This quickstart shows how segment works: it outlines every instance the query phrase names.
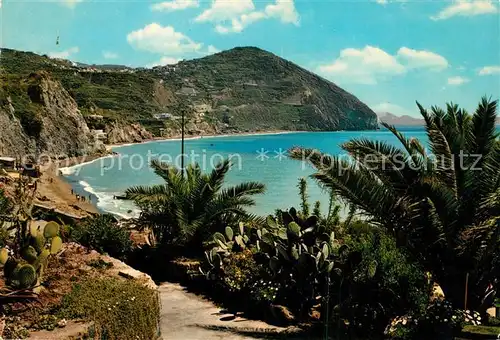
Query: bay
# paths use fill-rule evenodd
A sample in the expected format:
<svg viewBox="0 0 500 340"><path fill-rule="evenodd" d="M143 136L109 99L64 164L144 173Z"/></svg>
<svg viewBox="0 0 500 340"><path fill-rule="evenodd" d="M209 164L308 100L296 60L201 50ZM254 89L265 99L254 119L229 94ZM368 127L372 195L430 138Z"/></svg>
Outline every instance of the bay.
<svg viewBox="0 0 500 340"><path fill-rule="evenodd" d="M317 149L332 155L346 156L340 145L354 138L363 138L388 142L398 146L397 138L387 130L371 131L305 132L278 134L214 137L185 140L185 152L188 156L186 162L196 160L205 171L209 171L223 158L231 157L233 166L227 176L227 186L249 181L257 181L266 184L266 193L255 197L256 204L250 211L260 215L266 215L278 208L283 209L300 206L297 185L299 178L311 176L313 170L302 162L286 158L286 151L294 146L299 146ZM114 199L114 196L121 195L129 186L161 184L162 180L153 173L148 164L151 159L159 158L180 165L181 142L177 140L165 140L117 147L113 149L119 156L102 158L90 163L68 168L62 170L68 181L73 185L75 192L87 196L91 194L99 209L123 217L136 216L139 212L132 202ZM313 180L309 179L309 194L311 206L315 201L320 201L324 212L326 211L329 199ZM399 127L408 138L418 138L422 143L427 144L427 137L422 127Z"/></svg>

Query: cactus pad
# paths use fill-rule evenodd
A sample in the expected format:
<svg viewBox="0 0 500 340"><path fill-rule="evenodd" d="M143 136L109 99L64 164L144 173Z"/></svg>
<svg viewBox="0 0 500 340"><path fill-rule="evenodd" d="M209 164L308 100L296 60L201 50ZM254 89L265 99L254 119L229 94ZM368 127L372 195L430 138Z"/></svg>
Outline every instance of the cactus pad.
<svg viewBox="0 0 500 340"><path fill-rule="evenodd" d="M9 256L8 251L6 248L2 248L1 250L0 248L0 264L5 265L8 260Z"/></svg>
<svg viewBox="0 0 500 340"><path fill-rule="evenodd" d="M288 224L287 228L289 233L290 233L296 236L296 237L300 236L300 233L301 229L299 225L295 222L292 222Z"/></svg>
<svg viewBox="0 0 500 340"><path fill-rule="evenodd" d="M26 246L28 247L23 248L21 252L22 257L29 263L31 264L35 262L36 261L38 256L37 252L35 248L31 246Z"/></svg>
<svg viewBox="0 0 500 340"><path fill-rule="evenodd" d="M58 224L55 222L50 222L45 226L44 231L44 237L47 238L52 238L58 235L59 231L59 224Z"/></svg>
<svg viewBox="0 0 500 340"><path fill-rule="evenodd" d="M51 254L56 254L61 250L63 242L61 238L58 236L56 236L52 238L52 239L50 251Z"/></svg>
<svg viewBox="0 0 500 340"><path fill-rule="evenodd" d="M232 241L233 239L234 234L232 228L228 226L225 229L225 233L228 240L228 241Z"/></svg>
<svg viewBox="0 0 500 340"><path fill-rule="evenodd" d="M222 234L218 232L216 232L213 236L214 241L217 242L217 240L218 240L224 243L226 242L226 240L223 234Z"/></svg>
<svg viewBox="0 0 500 340"><path fill-rule="evenodd" d="M40 233L34 237L31 238L32 242L31 242L33 246L37 252L41 252L44 249L46 241L45 237Z"/></svg>
<svg viewBox="0 0 500 340"><path fill-rule="evenodd" d="M28 264L25 264L20 267L18 273L17 271L16 279L19 280L19 284L20 288L28 288L32 286L36 283L37 277L35 269L32 265Z"/></svg>

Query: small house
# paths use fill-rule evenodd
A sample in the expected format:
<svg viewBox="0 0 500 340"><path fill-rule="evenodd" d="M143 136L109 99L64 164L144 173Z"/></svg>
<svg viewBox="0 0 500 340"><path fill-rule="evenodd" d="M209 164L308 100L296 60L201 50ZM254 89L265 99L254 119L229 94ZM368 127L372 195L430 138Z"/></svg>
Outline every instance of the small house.
<svg viewBox="0 0 500 340"><path fill-rule="evenodd" d="M15 158L7 157L0 157L0 169L10 170L11 171L16 169L16 160Z"/></svg>

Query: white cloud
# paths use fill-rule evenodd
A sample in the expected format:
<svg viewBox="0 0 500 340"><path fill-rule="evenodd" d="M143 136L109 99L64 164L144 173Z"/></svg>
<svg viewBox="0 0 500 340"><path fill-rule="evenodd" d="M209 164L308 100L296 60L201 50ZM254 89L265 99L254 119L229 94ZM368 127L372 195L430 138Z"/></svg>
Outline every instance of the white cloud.
<svg viewBox="0 0 500 340"><path fill-rule="evenodd" d="M199 52L203 45L204 44L195 42L180 32L176 32L172 26L166 26L164 27L156 23L151 23L143 28L132 32L127 35L127 40L134 48L155 53L168 54L180 54L192 52Z"/></svg>
<svg viewBox="0 0 500 340"><path fill-rule="evenodd" d="M77 47L72 47L68 49L63 51L50 52L48 55L50 56L48 57L59 59L66 59L70 57L70 56L79 52L79 48Z"/></svg>
<svg viewBox="0 0 500 340"><path fill-rule="evenodd" d="M279 18L281 22L286 23L291 23L297 25L299 24L299 16L295 8L294 1L292 0L276 0L275 4L266 5L265 12L269 17Z"/></svg>
<svg viewBox="0 0 500 340"><path fill-rule="evenodd" d="M251 24L261 20L274 18L279 20L283 23L291 23L297 25L299 24L299 16L295 8L294 0L278 0L273 4L267 5L263 11L256 11L255 6L252 0L214 0L211 6L195 18L195 22L210 22L215 24L215 31L221 34L236 33L240 33Z"/></svg>
<svg viewBox="0 0 500 340"><path fill-rule="evenodd" d="M75 6L79 3L83 2L85 0L60 0L61 4L67 7L71 8L75 8Z"/></svg>
<svg viewBox="0 0 500 340"><path fill-rule="evenodd" d="M393 3L397 2L400 3L404 3L408 1L406 0L375 0L376 3L381 5L385 5L384 6L388 4L389 3Z"/></svg>
<svg viewBox="0 0 500 340"><path fill-rule="evenodd" d="M341 51L339 57L333 63L320 66L319 71L328 76L335 76L340 82L348 82L364 84L377 84L378 81L389 77L402 74L406 72L405 67L397 61L397 59L380 48L371 46L366 46L362 49L347 48Z"/></svg>
<svg viewBox="0 0 500 340"><path fill-rule="evenodd" d="M253 11L255 8L254 4L252 0L213 0L211 7L203 12L197 17L195 19L196 22L220 22L236 18L240 15Z"/></svg>
<svg viewBox="0 0 500 340"><path fill-rule="evenodd" d="M183 59L164 56L160 60L147 65L147 67L151 68L157 66L174 65Z"/></svg>
<svg viewBox="0 0 500 340"><path fill-rule="evenodd" d="M103 51L102 53L104 58L107 59L115 59L119 58L119 55L116 53L109 51Z"/></svg>
<svg viewBox="0 0 500 340"><path fill-rule="evenodd" d="M199 7L199 3L198 0L170 0L172 1L167 1L159 3L154 4L151 6L151 10L156 11L162 11L169 12L187 9L188 8L195 8Z"/></svg>
<svg viewBox="0 0 500 340"><path fill-rule="evenodd" d="M401 75L412 69L423 68L421 69L441 70L447 67L448 63L444 57L429 51L421 50L415 50L402 46L394 56L379 48L367 45L362 49L348 48L341 51L339 56L333 63L319 66L319 72L340 82L345 82L365 84L377 84L379 80L383 80L395 76Z"/></svg>
<svg viewBox="0 0 500 340"><path fill-rule="evenodd" d="M480 76L496 74L500 74L500 65L493 65L489 66L486 66L480 69L478 73Z"/></svg>
<svg viewBox="0 0 500 340"><path fill-rule="evenodd" d="M216 46L210 45L209 44L207 51L208 54L213 54L218 53L221 51L215 47Z"/></svg>
<svg viewBox="0 0 500 340"><path fill-rule="evenodd" d="M436 15L431 17L432 20L445 20L455 16L473 16L487 14L491 14L498 13L498 7L494 5L492 0L455 0L448 6L441 11Z"/></svg>
<svg viewBox="0 0 500 340"><path fill-rule="evenodd" d="M456 76L448 78L448 85L459 86L466 83L470 81L470 79L463 77L459 76Z"/></svg>
<svg viewBox="0 0 500 340"><path fill-rule="evenodd" d="M251 12L247 14L242 14L239 18L231 19L231 26L226 26L222 24L217 24L215 27L216 32L221 34L234 33L238 33L244 30L246 27L255 22L266 18L265 14L261 12Z"/></svg>
<svg viewBox="0 0 500 340"><path fill-rule="evenodd" d="M415 50L405 47L403 47L398 50L397 55L398 59L402 62L409 68L431 68L436 70L440 70L448 67L448 61L443 57L435 53L429 51L423 50Z"/></svg>
<svg viewBox="0 0 500 340"><path fill-rule="evenodd" d="M374 105L370 106L370 107L374 112L379 113L389 113L394 114L399 116L404 115L415 115L415 111L412 111L405 108L399 105L388 102L381 102L381 103Z"/></svg>

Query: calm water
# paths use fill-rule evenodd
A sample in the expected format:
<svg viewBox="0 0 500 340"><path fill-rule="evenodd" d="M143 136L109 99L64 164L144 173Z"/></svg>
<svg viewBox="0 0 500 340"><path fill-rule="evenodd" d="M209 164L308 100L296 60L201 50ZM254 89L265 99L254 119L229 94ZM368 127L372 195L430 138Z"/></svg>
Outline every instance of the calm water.
<svg viewBox="0 0 500 340"><path fill-rule="evenodd" d="M398 145L396 138L389 131L381 131L297 133L274 135L218 137L189 140L185 142L186 154L194 155L203 168L208 170L222 158L231 156L235 165L227 177L227 183L231 185L246 181L258 181L264 183L267 189L264 195L256 196L256 206L251 209L255 213L265 215L271 213L277 208L288 208L299 204L297 184L299 178L308 176L313 172L311 168L304 167L302 162L291 160L283 156L283 152L293 146L299 146L315 148L333 155L342 154L340 144L355 138L361 137L380 140ZM162 141L120 147L113 149L121 155L100 159L92 163L65 169L62 171L72 184L76 192L87 196L91 193L93 200L101 210L125 217L129 217L139 213L132 202L113 200L113 195L121 195L129 186L158 184L162 182L149 168L148 159L157 158L160 154L163 160L176 162L176 158L180 153L180 141ZM328 198L311 179L310 181L309 192L311 202L318 200L322 202L322 207L326 210ZM418 127L400 128L408 137L415 137L427 144L427 138L423 129Z"/></svg>

